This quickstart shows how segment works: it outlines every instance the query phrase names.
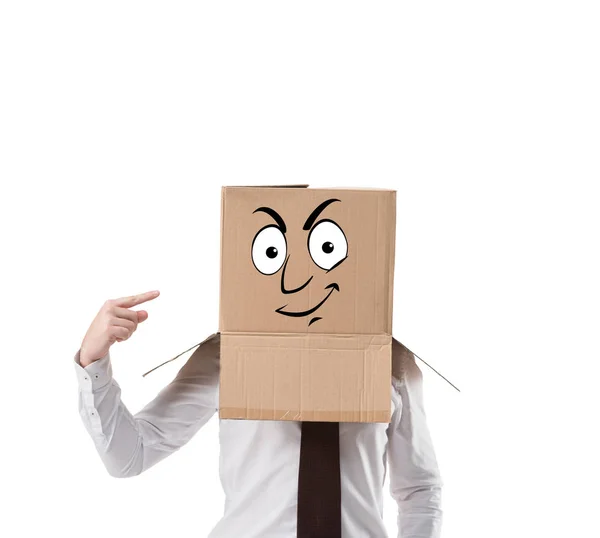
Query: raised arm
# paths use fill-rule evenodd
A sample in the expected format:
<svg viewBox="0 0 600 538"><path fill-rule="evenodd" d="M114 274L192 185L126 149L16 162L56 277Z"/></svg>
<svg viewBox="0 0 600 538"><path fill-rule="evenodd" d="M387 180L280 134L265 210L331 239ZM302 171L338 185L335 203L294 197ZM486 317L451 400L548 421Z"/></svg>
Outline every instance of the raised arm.
<svg viewBox="0 0 600 538"><path fill-rule="evenodd" d="M113 377L109 353L84 368L79 362L80 350L75 354L75 366L79 383L79 412L85 426L93 440L97 451L110 475L117 477L129 477L138 475L183 446L211 418L218 408L219 358L219 334L212 336L196 349L171 382L159 392L157 396L135 415L131 414L121 399L121 388Z"/></svg>
<svg viewBox="0 0 600 538"><path fill-rule="evenodd" d="M390 470L390 491L398 506L398 520L399 538L440 538L442 520L441 497L442 482L432 441L426 421L422 387L422 375L413 355L401 343L393 339L393 395L396 405L388 430L388 459Z"/></svg>

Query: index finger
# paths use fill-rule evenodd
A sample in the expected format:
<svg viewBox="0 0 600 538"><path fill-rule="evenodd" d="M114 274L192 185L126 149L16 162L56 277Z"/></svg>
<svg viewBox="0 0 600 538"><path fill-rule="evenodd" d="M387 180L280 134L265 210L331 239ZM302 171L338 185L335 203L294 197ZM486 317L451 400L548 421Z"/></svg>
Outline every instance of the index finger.
<svg viewBox="0 0 600 538"><path fill-rule="evenodd" d="M122 307L129 308L153 299L157 297L161 293L157 290L153 290L140 294L129 296L119 298L115 300L115 304Z"/></svg>

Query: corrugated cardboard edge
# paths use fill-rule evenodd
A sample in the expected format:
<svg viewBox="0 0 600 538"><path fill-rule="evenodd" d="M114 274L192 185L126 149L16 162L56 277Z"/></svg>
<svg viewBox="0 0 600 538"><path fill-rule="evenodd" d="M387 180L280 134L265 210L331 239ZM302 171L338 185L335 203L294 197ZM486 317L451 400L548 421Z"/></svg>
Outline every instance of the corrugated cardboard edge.
<svg viewBox="0 0 600 538"><path fill-rule="evenodd" d="M307 184L283 184L279 185L244 185L234 186L236 185L222 187L225 188L234 189L241 188L239 189L255 188L259 188L257 189L264 188L307 188L310 186Z"/></svg>
<svg viewBox="0 0 600 538"><path fill-rule="evenodd" d="M387 307L392 311L389 314L389 321L390 325L388 329L389 334L391 335L393 331L393 310L394 288L395 260L396 231L397 211L396 191L393 190L391 195L392 199L392 219L393 241L391 241L391 245L389 255L391 259L389 263L389 271L388 296L389 298Z"/></svg>
<svg viewBox="0 0 600 538"><path fill-rule="evenodd" d="M226 191L227 187L223 186L221 188L221 205L220 228L220 258L222 261L223 252L223 248L224 236L223 232L224 228L225 210L225 205ZM221 260L219 274L219 329L220 331L223 325L222 321L223 311L223 265Z"/></svg>
<svg viewBox="0 0 600 538"><path fill-rule="evenodd" d="M342 412L310 411L296 412L289 410L274 410L265 415L265 409L239 408L229 407L220 409L218 418L225 419L256 420L295 421L312 421L335 422L374 423L389 423L391 419L391 412L386 410L369 412L369 420L357 420L354 412Z"/></svg>

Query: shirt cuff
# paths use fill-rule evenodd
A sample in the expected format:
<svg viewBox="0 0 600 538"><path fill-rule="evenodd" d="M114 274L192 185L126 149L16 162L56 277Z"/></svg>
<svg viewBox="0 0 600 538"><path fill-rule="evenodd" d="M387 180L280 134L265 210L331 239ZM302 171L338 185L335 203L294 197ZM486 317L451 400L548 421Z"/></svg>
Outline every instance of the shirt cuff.
<svg viewBox="0 0 600 538"><path fill-rule="evenodd" d="M80 348L74 356L74 364L79 384L82 389L90 392L94 392L100 389L109 383L112 379L112 370L109 351L101 358L84 367L80 364Z"/></svg>

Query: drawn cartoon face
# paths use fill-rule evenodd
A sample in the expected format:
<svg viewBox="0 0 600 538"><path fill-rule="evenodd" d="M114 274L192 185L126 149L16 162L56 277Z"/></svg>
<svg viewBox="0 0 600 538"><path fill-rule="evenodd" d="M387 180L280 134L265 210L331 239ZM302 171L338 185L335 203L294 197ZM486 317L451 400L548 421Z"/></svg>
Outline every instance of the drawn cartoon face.
<svg viewBox="0 0 600 538"><path fill-rule="evenodd" d="M280 272L280 287L283 299L288 294L299 293L307 287L314 278L314 273L303 283L299 286L289 287L291 283L286 283L286 267L290 260L291 253L288 253L286 237L287 227L283 217L272 208L263 206L258 208L254 212L263 212L272 217L275 223L267 225L260 229L254 238L252 244L252 258L254 265L259 272L265 275L274 275ZM330 198L318 205L307 218L302 228L307 234L307 242L306 247L317 271L321 270L329 273L347 259L348 251L348 243L342 228L334 221L324 217L317 221L323 211L332 203L341 201L335 198ZM311 316L309 325L321 319L318 315L312 316L331 296L335 291L340 292L340 288L337 282L333 281L323 288L328 293L318 303L305 310L294 310L286 309L287 304L274 309L279 314L292 317L304 317Z"/></svg>
<svg viewBox="0 0 600 538"><path fill-rule="evenodd" d="M372 191L268 188L229 188L223 202L221 323L237 331L282 332L306 332L310 326L311 331L330 333L372 332L385 329L389 297L385 292L390 278L386 261L393 252L393 230L388 230L381 224L393 209L385 197Z"/></svg>

